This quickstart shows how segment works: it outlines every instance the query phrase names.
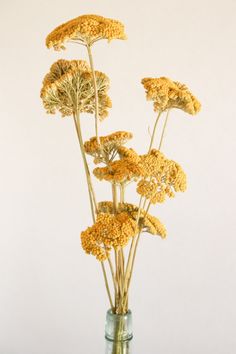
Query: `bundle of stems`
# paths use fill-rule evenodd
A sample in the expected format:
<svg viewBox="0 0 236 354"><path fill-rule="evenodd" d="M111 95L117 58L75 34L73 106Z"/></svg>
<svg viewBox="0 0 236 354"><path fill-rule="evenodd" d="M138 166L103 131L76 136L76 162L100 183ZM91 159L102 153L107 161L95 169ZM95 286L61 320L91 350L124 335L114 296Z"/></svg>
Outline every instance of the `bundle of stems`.
<svg viewBox="0 0 236 354"><path fill-rule="evenodd" d="M114 250L114 256L112 260L110 255L108 255L108 264L114 291L113 290L114 296L112 296L112 292L104 262L101 262L102 272L104 277L107 294L112 311L117 314L125 314L128 310L128 304L129 292L134 266L138 244L140 239L141 231L140 231L137 236L133 237L131 243L127 259L126 261L123 248L121 246ZM91 175L88 164L85 151L81 128L79 110L74 115L74 121L83 160L87 183L88 191L93 222L95 222L98 209L95 192L91 179ZM93 76L93 81L95 96L95 130L97 142L101 149L101 153L103 153L98 130L99 115L98 104L98 97L95 73L91 45L86 45L90 66ZM115 182L111 183L113 207L116 214L118 203L125 203L125 183L118 186ZM151 201L147 202L147 198L141 196L139 202L139 208L136 223L138 227L140 216L141 209L144 209L147 215L151 205ZM157 126L162 112L159 112L156 119L150 141L148 152L150 152L153 146ZM168 109L166 116L161 135L161 137L158 149L160 150L162 145L169 113Z"/></svg>
<svg viewBox="0 0 236 354"><path fill-rule="evenodd" d="M132 149L122 149L125 140L123 133L130 137L128 132L118 132L114 133L113 147L106 151L104 137L99 136L99 122L108 114L107 109L111 107L111 103L107 93L109 86L109 80L106 75L95 70L92 49L94 43L102 39L126 39L123 24L119 21L95 15L83 15L69 21L57 27L47 36L46 44L49 48L54 47L55 50L65 49L64 44L68 42L79 44L86 48L89 64L82 60L60 60L53 64L49 73L45 76L41 93L44 105L48 113L54 114L57 110L64 116L73 116L74 123L80 147L86 178L93 226L81 234L82 245L86 253L93 254L100 261L110 306L114 314L122 315L127 313L129 306L129 293L140 236L143 231L163 238L167 235L165 228L158 219L148 214L152 204L162 203L166 196L173 197L175 192L186 191L186 176L180 165L164 157L161 150L169 116L170 109L178 108L192 115L198 113L201 107L200 103L184 84L164 77L142 79L142 83L146 91L146 99L154 102L154 111L158 112L151 136L149 146L145 155L139 155ZM111 186L112 202L97 202L96 196L87 159L86 154L94 156L96 163L104 162L105 168L98 168L93 171L96 177L109 181ZM94 113L95 135L88 143L95 142L96 148L86 151L84 142L80 116L82 112L89 113ZM138 206L126 202L126 188L130 181L138 181L137 191L140 196ZM153 148L158 125L162 114L166 115L160 136L160 140L157 149ZM102 203L113 210L107 212L100 209ZM118 325L117 332L118 337L123 325ZM116 165L117 177L111 170ZM117 143L117 133L121 133L119 143ZM113 161L117 153L121 159ZM101 177L104 170L109 171ZM108 232L112 234L110 238Z"/></svg>

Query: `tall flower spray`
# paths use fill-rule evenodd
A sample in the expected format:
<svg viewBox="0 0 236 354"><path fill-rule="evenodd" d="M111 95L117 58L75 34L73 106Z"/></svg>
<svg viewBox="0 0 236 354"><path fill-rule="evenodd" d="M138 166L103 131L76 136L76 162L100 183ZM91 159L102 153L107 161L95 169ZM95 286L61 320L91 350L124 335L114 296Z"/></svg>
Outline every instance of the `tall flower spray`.
<svg viewBox="0 0 236 354"><path fill-rule="evenodd" d="M186 188L186 176L181 166L173 160L167 158L161 150L165 130L171 109L179 109L191 115L198 113L201 107L199 102L188 89L185 85L165 77L142 79L147 99L153 101L154 109L157 115L150 141L148 151L141 155L131 148L125 146L132 137L132 133L124 131L118 131L105 136L99 136L99 122L106 118L112 105L108 95L109 85L109 79L105 74L94 69L92 50L93 45L100 40L126 39L123 24L119 21L95 15L83 15L67 22L54 29L46 38L46 47L61 51L69 43L75 43L84 47L87 52L89 64L83 60L59 60L52 65L49 72L44 78L41 93L42 100L47 113L54 114L58 111L63 116L69 116L73 118L81 152L86 177L93 224L81 233L81 244L86 253L94 255L101 264L111 310L116 314L127 314L129 292L137 249L141 234L147 233L165 238L167 233L166 229L159 219L149 213L151 206L164 202L168 198L174 197L176 192L184 192ZM109 183L112 193L112 200L98 202L93 185L91 172L88 166L87 157L92 157L96 166L93 171L93 175L98 179ZM84 142L80 122L81 113L94 114L95 128L95 134L88 141ZM126 186L131 183L136 184L136 188L138 200L136 205L126 200L125 195ZM154 140L159 120L165 115L160 141L158 147L154 148ZM109 270L111 277L106 276ZM124 247L129 251L124 253Z"/></svg>

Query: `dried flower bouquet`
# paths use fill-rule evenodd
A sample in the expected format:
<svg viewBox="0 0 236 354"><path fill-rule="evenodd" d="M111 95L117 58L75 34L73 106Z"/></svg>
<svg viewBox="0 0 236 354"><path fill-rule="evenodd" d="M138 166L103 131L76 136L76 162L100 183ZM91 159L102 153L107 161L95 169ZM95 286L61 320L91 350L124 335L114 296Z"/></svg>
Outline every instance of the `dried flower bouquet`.
<svg viewBox="0 0 236 354"><path fill-rule="evenodd" d="M96 257L101 265L111 309L114 314L127 314L129 293L137 248L141 234L144 232L166 238L166 229L159 219L149 213L152 206L165 201L168 197L173 198L176 192L184 192L186 188L186 175L179 164L165 156L161 150L166 124L171 110L177 108L191 115L198 113L200 109L200 103L192 94L185 85L165 77L141 79L148 100L153 101L156 117L148 150L141 155L131 148L124 146L132 137L131 132L121 131L114 132L106 136L99 136L99 122L108 116L108 112L112 105L108 95L109 81L107 75L94 69L92 50L93 45L100 40L126 39L123 24L118 21L95 15L80 16L57 27L46 38L46 47L58 50L65 49L65 45L69 43L76 43L84 47L87 52L89 64L83 60L67 60L61 59L53 64L44 79L41 91L41 97L47 113L54 114L59 111L63 117L72 115L77 134L83 161L87 184L93 224L81 233L81 243L85 252ZM107 182L112 191L112 201L97 201L91 174L86 160L91 156L96 166L92 174L99 180ZM80 121L82 113L87 114L93 114L95 118L95 129L94 136L84 143ZM126 200L125 195L126 186L132 182L136 184L136 189L138 196L138 203L134 204ZM154 139L159 120L164 115L164 123L158 148L154 148ZM107 275L108 270L112 276Z"/></svg>

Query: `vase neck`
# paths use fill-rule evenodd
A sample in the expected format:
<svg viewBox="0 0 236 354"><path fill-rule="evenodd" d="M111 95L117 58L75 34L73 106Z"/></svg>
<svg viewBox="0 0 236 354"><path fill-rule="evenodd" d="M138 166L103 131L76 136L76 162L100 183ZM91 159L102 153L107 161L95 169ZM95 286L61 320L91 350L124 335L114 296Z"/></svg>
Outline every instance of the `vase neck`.
<svg viewBox="0 0 236 354"><path fill-rule="evenodd" d="M132 329L132 314L130 310L125 314L115 314L111 311L113 310L108 310L107 313L106 318L105 337L110 341L118 342L123 341L123 342L131 340L133 336Z"/></svg>

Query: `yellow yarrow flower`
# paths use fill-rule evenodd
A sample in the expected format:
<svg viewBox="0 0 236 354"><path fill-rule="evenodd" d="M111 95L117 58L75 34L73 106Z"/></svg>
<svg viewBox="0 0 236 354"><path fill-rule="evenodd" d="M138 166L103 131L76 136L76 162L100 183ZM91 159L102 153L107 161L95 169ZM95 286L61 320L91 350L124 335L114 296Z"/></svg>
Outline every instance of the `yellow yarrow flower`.
<svg viewBox="0 0 236 354"><path fill-rule="evenodd" d="M118 131L110 134L106 136L100 136L100 145L98 144L97 139L98 138L94 137L90 138L90 140L85 142L84 145L85 152L90 155L94 157L94 162L95 164L103 162L105 163L110 162L116 157L119 148L129 140L133 137L132 133L124 131Z"/></svg>
<svg viewBox="0 0 236 354"><path fill-rule="evenodd" d="M121 145L117 150L119 155L120 159L108 163L106 167L98 167L93 170L94 175L100 180L105 180L112 183L119 184L124 184L131 181L136 181L141 177L139 176L144 176L145 172L139 156L133 149L129 149Z"/></svg>
<svg viewBox="0 0 236 354"><path fill-rule="evenodd" d="M93 170L94 175L100 180L105 180L109 182L116 183L124 183L128 182L132 180L136 180L140 175L144 175L143 174L142 166L139 163L133 162L128 159L120 159L122 160L117 160L110 163L105 167L98 167Z"/></svg>
<svg viewBox="0 0 236 354"><path fill-rule="evenodd" d="M165 227L160 221L160 220L146 212L145 210L141 208L139 212L139 208L139 207L133 204L129 203L118 203L117 212L125 212L129 214L133 219L137 221L138 212L139 214L139 229L145 232L149 233L153 235L158 235L162 238L166 238L166 231ZM104 201L99 203L98 204L98 212L103 213L113 213L113 203L109 201Z"/></svg>
<svg viewBox="0 0 236 354"><path fill-rule="evenodd" d="M139 210L139 207L132 204L124 203L119 203L116 213L114 215L114 207L113 202L107 201L98 203L98 214L96 222L81 233L81 241L84 251L88 254L94 255L99 261L105 261L108 257L112 248L116 249L121 247L125 247L131 239L141 231L149 233L153 235L158 235L162 238L166 238L166 230L164 225L155 217L149 214L143 209ZM139 223L137 224L138 211L139 211Z"/></svg>
<svg viewBox="0 0 236 354"><path fill-rule="evenodd" d="M146 99L154 101L154 111L164 111L169 109L176 108L180 109L192 115L193 115L199 112L201 108L201 104L193 94L189 90L186 85L182 84L178 82L165 77L158 78L145 78L141 81L146 91Z"/></svg>
<svg viewBox="0 0 236 354"><path fill-rule="evenodd" d="M165 202L166 196L174 197L174 192L184 192L187 186L186 179L186 175L180 165L175 162L175 161L167 159L159 150L153 149L148 154L140 156L141 162L144 172L144 176L138 183L137 188L137 192L141 195L148 199L153 204Z"/></svg>
<svg viewBox="0 0 236 354"><path fill-rule="evenodd" d="M106 260L109 254L111 247L117 249L117 248L126 246L130 239L136 235L138 231L135 220L126 212L121 212L114 215L107 213L100 213L97 218L96 222L90 227L81 233L81 241L83 249L86 253L94 255L100 261Z"/></svg>
<svg viewBox="0 0 236 354"><path fill-rule="evenodd" d="M122 146L118 148L118 153L120 157L120 159L125 159L133 163L139 164L140 162L140 157L134 149L125 147L126 146Z"/></svg>
<svg viewBox="0 0 236 354"><path fill-rule="evenodd" d="M43 81L43 86L41 90L41 97L47 113L54 114L58 111L61 112L62 116L69 116L78 111L79 112L93 113L95 109L95 98L93 81L93 77L88 65L84 60L66 60L60 59L51 66L50 71L45 77ZM109 78L104 73L96 71L95 73L98 93L99 115L100 119L105 118L108 114L108 109L112 106L111 101L107 94L109 87Z"/></svg>
<svg viewBox="0 0 236 354"><path fill-rule="evenodd" d="M91 69L90 68L88 64L85 60L68 60L60 59L51 65L49 73L47 74L46 75L43 81L43 86L47 87L47 85L55 83L58 80L66 73L72 70L88 71Z"/></svg>
<svg viewBox="0 0 236 354"><path fill-rule="evenodd" d="M96 15L82 15L71 20L57 27L47 36L46 41L46 46L49 48L53 47L56 50L66 49L65 48L64 44L69 41L73 41L81 43L81 44L90 45L97 41L102 39L106 39L110 41L114 39L119 39L123 40L127 38L124 31L124 25L119 21L112 19Z"/></svg>

